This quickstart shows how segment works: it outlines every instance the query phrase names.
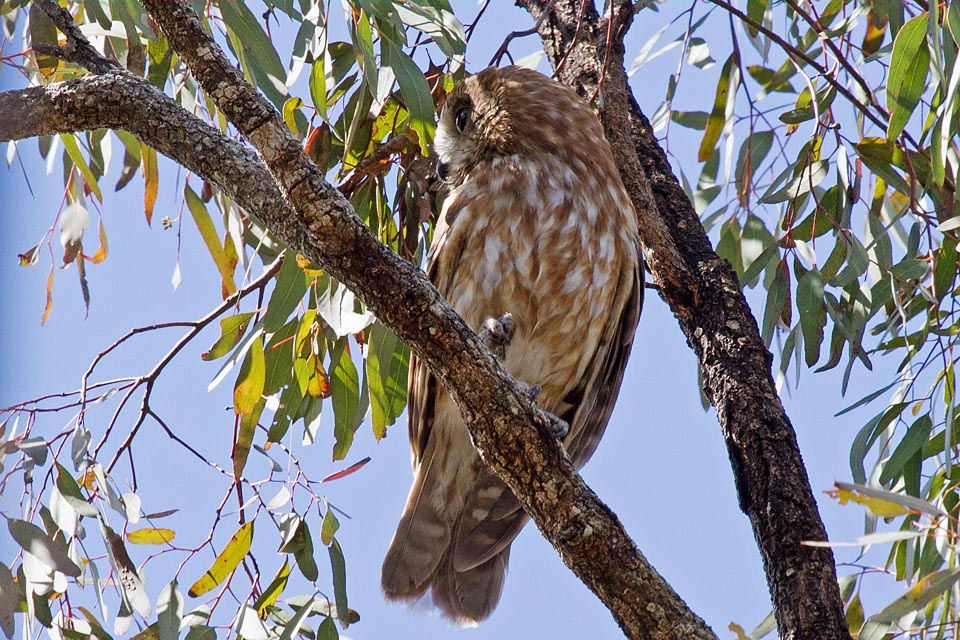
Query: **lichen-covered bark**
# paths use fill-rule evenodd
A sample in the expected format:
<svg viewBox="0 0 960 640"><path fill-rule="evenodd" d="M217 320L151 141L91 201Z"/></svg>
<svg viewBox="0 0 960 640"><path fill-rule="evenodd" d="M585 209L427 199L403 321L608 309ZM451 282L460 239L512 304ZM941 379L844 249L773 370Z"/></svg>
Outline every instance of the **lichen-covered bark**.
<svg viewBox="0 0 960 640"><path fill-rule="evenodd" d="M557 442L545 433L546 419L527 394L510 377L419 270L377 241L359 220L348 203L306 158L276 112L244 81L202 29L191 10L181 2L144 2L182 59L190 65L204 89L255 146L260 156L189 114L141 78L98 60L101 75L0 94L0 141L51 133L108 127L128 130L147 144L224 189L241 206L265 223L277 237L353 289L384 323L419 354L444 383L460 406L479 452L515 492L534 521L570 567L606 604L628 637L662 639L717 638L642 556L616 517L582 480Z"/></svg>
<svg viewBox="0 0 960 640"><path fill-rule="evenodd" d="M639 214L639 228L653 278L698 357L703 374L705 390L715 406L734 473L741 509L749 516L763 560L781 639L846 639L850 638L839 593L833 555L829 548L802 546L802 540L827 540L808 479L794 431L778 397L770 371L771 360L731 265L716 255L694 209L684 193L628 85L623 63L622 33L633 19L631 2L612 2L616 15L599 17L591 1L556 0L538 27L548 56L558 71L558 78L584 95L599 97L605 131ZM519 1L537 19L548 5L537 0Z"/></svg>

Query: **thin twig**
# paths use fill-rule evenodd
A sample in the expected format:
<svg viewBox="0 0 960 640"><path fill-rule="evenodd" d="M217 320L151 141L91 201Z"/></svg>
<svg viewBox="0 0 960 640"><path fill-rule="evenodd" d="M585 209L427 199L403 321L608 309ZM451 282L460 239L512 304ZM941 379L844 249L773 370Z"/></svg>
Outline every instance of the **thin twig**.
<svg viewBox="0 0 960 640"><path fill-rule="evenodd" d="M136 379L135 383L124 397L108 425L94 452L95 458L111 434L123 407L135 390L142 385L146 386L142 400L140 411L134 425L106 468L108 473L116 463L122 453L129 447L150 411L149 401L153 387L159 375L175 356L207 326L250 293L265 286L280 269L280 260L273 263L259 278L227 298L217 307L202 318L192 323L191 328L160 360L150 372Z"/></svg>

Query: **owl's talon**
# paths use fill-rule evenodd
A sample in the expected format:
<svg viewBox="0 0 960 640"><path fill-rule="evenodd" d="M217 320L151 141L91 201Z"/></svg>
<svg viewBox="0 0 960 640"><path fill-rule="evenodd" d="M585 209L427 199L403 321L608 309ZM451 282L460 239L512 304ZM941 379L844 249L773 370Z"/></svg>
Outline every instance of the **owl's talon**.
<svg viewBox="0 0 960 640"><path fill-rule="evenodd" d="M555 438L560 439L565 437L569 430L569 426L567 422L555 415L547 411L543 410L543 413L546 419L546 428L549 435Z"/></svg>
<svg viewBox="0 0 960 640"><path fill-rule="evenodd" d="M492 317L488 317L484 322L478 334L490 351L494 353L498 359L503 360L506 354L506 349L512 341L515 331L516 325L514 317L509 313L505 313L498 318Z"/></svg>

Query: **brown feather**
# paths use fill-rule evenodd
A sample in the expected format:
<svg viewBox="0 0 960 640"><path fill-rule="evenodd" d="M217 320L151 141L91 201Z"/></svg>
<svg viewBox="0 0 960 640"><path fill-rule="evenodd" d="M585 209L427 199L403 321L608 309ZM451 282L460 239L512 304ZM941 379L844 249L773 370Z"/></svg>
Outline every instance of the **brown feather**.
<svg viewBox="0 0 960 640"><path fill-rule="evenodd" d="M564 445L578 468L591 457L607 424L619 390L642 304L643 281L635 214L595 114L576 94L534 71L511 67L484 70L449 94L435 138L436 152L448 171L451 189L438 221L426 267L429 277L470 326L477 330L486 318L512 313L517 327L504 359L504 367L517 379L542 386L538 404L570 422ZM516 497L479 458L456 406L419 359L413 357L410 365L408 423L415 478L407 504L384 564L382 585L390 599L414 600L430 589L435 604L448 618L465 625L489 616L500 597L512 542L528 519Z"/></svg>

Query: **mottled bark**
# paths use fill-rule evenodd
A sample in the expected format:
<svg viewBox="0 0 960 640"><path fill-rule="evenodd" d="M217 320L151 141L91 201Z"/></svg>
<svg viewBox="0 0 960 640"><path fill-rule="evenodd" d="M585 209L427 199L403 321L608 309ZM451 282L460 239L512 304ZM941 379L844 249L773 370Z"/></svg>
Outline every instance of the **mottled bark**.
<svg viewBox="0 0 960 640"><path fill-rule="evenodd" d="M764 345L733 268L714 251L694 209L682 189L628 85L624 66L622 36L634 17L631 2L609 2L617 14L599 17L591 1L558 0L551 2L548 16L537 24L548 56L555 68L559 66L558 78L585 96L598 98L605 131L621 168L621 173L638 211L640 231L651 273L701 364L705 391L715 406L734 473L741 509L748 515L761 553L781 639L849 639L838 587L833 554L829 548L802 546L804 540L826 541L826 534L808 479L794 431L777 394L770 370L772 357ZM545 2L519 1L537 20L545 10Z"/></svg>
<svg viewBox="0 0 960 640"><path fill-rule="evenodd" d="M259 156L188 113L141 78L98 60L92 64L102 75L0 94L0 141L44 134L107 127L128 130L147 144L224 189L251 214L262 220L277 237L353 289L377 316L428 363L460 406L474 441L483 456L514 491L534 521L570 567L607 606L630 638L677 639L717 638L643 557L610 509L585 484L555 439L547 435L547 420L523 388L517 385L419 270L377 241L354 213L350 205L305 156L279 116L241 76L204 31L192 11L183 3L164 0L144 2L176 51L190 67L203 88L259 152ZM50 3L43 4L63 28L64 12ZM78 61L91 55L89 49L74 47Z"/></svg>

